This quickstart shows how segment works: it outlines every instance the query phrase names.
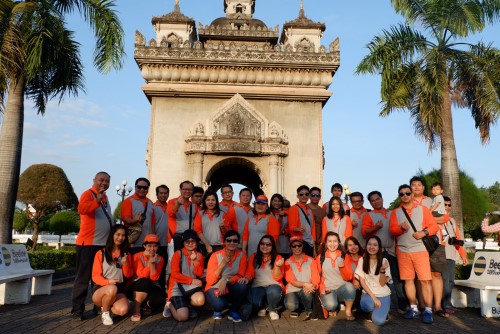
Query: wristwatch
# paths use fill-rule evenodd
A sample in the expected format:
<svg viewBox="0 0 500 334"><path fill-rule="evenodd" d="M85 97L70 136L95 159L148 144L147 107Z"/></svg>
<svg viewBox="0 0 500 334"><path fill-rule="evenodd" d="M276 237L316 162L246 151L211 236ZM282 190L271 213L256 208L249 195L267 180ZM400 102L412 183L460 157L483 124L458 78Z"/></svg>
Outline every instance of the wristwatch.
<svg viewBox="0 0 500 334"><path fill-rule="evenodd" d="M423 231L426 237L427 236L429 235L429 231L428 233L427 229L424 229Z"/></svg>

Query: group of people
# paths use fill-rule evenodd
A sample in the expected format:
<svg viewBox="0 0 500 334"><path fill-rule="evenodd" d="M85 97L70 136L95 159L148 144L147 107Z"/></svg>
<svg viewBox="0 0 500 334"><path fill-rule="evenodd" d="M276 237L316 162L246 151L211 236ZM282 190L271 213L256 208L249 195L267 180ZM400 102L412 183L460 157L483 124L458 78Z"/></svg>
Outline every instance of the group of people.
<svg viewBox="0 0 500 334"><path fill-rule="evenodd" d="M131 312L131 321L139 321L146 310L163 308L163 315L181 321L196 317L200 308L209 303L214 319L221 319L223 311L228 309L228 319L237 322L249 319L255 315L276 320L280 318L278 311L281 304L290 312L290 316L313 320L336 315L343 303L347 321L355 320L355 310L371 313L371 320L378 325L386 323L390 308L397 309L407 318L416 318L422 313L423 323L433 323L433 313L445 317L454 312L451 301L456 262L460 257L466 266L467 258L456 221L447 214L451 208L451 200L446 196L433 199L424 196L424 182L416 176L397 190L402 205L391 211L384 207L382 193L373 190L366 196L373 209L365 209L363 193L353 192L349 197L351 206L342 200L343 187L337 183L331 187L332 197L321 207L321 188L303 185L297 188L297 202L292 205L280 194L273 194L269 200L264 194L257 195L252 203L253 190L244 187L239 193L239 203L233 200L233 187L227 184L221 187L221 202L216 192L198 187L188 180L180 184L178 197L169 200L170 190L165 184L156 187L157 202L153 203L147 196L151 184L147 178L138 178L135 183L135 192L122 203L121 212L122 225L114 223L106 193L110 180L109 174L99 171L93 181L93 186L82 194L78 209L81 216L81 225L77 240L77 270L72 299L72 313L82 319L89 281L93 283L94 312L101 313L103 325L113 325L112 314L123 316ZM439 236L439 247L430 255L421 239L434 235ZM446 213L438 212L443 205Z"/></svg>

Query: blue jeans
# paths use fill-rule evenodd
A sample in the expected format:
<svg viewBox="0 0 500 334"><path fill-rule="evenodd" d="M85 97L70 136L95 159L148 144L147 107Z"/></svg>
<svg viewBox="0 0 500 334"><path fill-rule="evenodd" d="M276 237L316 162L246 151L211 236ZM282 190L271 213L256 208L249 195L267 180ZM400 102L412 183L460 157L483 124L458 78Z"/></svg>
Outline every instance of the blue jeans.
<svg viewBox="0 0 500 334"><path fill-rule="evenodd" d="M456 265L455 261L447 259L446 262L446 270L442 273L443 283L443 288L442 309L449 309L453 307L451 301L452 293L454 285L455 273L456 269Z"/></svg>
<svg viewBox="0 0 500 334"><path fill-rule="evenodd" d="M286 309L291 312L297 312L301 303L307 313L312 311L312 303L314 294L310 293L306 293L302 290L301 290L297 292L286 293L284 300L284 304Z"/></svg>
<svg viewBox="0 0 500 334"><path fill-rule="evenodd" d="M387 317L387 315L390 309L391 300L390 295L382 297L377 297L381 303L380 307L376 308L374 303L371 297L367 293L363 293L361 297L360 307L363 312L372 312L371 317L372 322L377 325L380 326L384 325Z"/></svg>
<svg viewBox="0 0 500 334"><path fill-rule="evenodd" d="M347 282L337 289L330 292L326 294L321 294L321 300L325 309L327 309L329 312L337 310L339 302L344 301L354 301L356 296L356 289L352 283Z"/></svg>
<svg viewBox="0 0 500 334"><path fill-rule="evenodd" d="M230 301L231 305L229 310L238 312L243 301L244 301L247 289L247 285L238 283L227 286L229 291L228 293L222 296L216 297L214 293L215 288L212 288L205 292L206 298L208 302L212 307L215 312L221 312L228 307Z"/></svg>
<svg viewBox="0 0 500 334"><path fill-rule="evenodd" d="M391 290L392 308L396 309L397 308L404 310L409 306L404 290L404 281L400 280L398 263L396 257L388 254L387 252L384 252L384 257L388 260L390 268L393 283L388 285Z"/></svg>
<svg viewBox="0 0 500 334"><path fill-rule="evenodd" d="M249 289L248 298L252 306L253 310L258 310L263 309L267 300L267 311L275 311L281 299L282 294L282 290L281 286L277 284L273 284L266 287L253 287Z"/></svg>

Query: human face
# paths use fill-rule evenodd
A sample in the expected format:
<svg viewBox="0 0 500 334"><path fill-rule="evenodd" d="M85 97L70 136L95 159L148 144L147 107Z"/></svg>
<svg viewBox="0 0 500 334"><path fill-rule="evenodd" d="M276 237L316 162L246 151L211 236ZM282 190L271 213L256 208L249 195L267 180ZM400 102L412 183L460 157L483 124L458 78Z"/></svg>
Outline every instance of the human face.
<svg viewBox="0 0 500 334"><path fill-rule="evenodd" d="M370 255L374 255L378 254L379 250L379 245L376 239L374 238L370 238L372 239L369 239L366 246L366 250Z"/></svg>
<svg viewBox="0 0 500 334"><path fill-rule="evenodd" d="M303 244L299 242L294 242L290 247L293 255L300 255L302 252L303 248Z"/></svg>
<svg viewBox="0 0 500 334"><path fill-rule="evenodd" d="M408 188L401 188L403 189L400 189L398 196L401 198L401 202L404 204L407 204L412 202L413 198L412 189ZM410 193L410 195L408 195L406 194ZM399 194L402 194L403 196L399 195Z"/></svg>
<svg viewBox="0 0 500 334"><path fill-rule="evenodd" d="M93 180L93 187L98 190L106 191L109 187L110 183L110 179L109 175L102 173L100 173L96 175L96 176Z"/></svg>
<svg viewBox="0 0 500 334"><path fill-rule="evenodd" d="M252 194L248 191L243 191L239 196L239 200L242 205L247 206L249 205L252 197Z"/></svg>
<svg viewBox="0 0 500 334"><path fill-rule="evenodd" d="M331 208L332 212L337 213L339 213L341 208L341 204L342 205L338 200L333 200L331 206Z"/></svg>
<svg viewBox="0 0 500 334"><path fill-rule="evenodd" d="M305 204L308 202L309 198L309 191L306 189L301 189L297 195L297 197L300 203Z"/></svg>
<svg viewBox="0 0 500 334"><path fill-rule="evenodd" d="M145 245L144 244L145 252L146 254L150 256L154 256L157 252L158 248L158 244L154 243L149 243Z"/></svg>
<svg viewBox="0 0 500 334"><path fill-rule="evenodd" d="M125 241L125 230L121 228L117 230L116 230L113 236L113 239L114 245L119 246Z"/></svg>
<svg viewBox="0 0 500 334"><path fill-rule="evenodd" d="M332 196L341 198L343 192L342 188L334 188L332 192Z"/></svg>
<svg viewBox="0 0 500 334"><path fill-rule="evenodd" d="M310 199L311 203L316 204L318 204L321 198L320 192L316 190L313 190L310 194Z"/></svg>
<svg viewBox="0 0 500 334"><path fill-rule="evenodd" d="M278 209L278 210L282 208L283 203L278 197L274 197L272 201L271 200L271 205L273 209Z"/></svg>
<svg viewBox="0 0 500 334"><path fill-rule="evenodd" d="M221 194L224 201L230 202L232 199L234 193L232 189L229 187L223 187L221 190Z"/></svg>
<svg viewBox="0 0 500 334"><path fill-rule="evenodd" d="M197 241L194 239L189 239L185 241L183 243L186 250L191 251L195 250L197 246Z"/></svg>
<svg viewBox="0 0 500 334"><path fill-rule="evenodd" d="M349 240L346 245L347 250L349 254L358 254L359 250L358 244L357 246L352 240Z"/></svg>
<svg viewBox="0 0 500 334"><path fill-rule="evenodd" d="M205 204L207 208L207 209L212 210L215 208L216 204L216 200L215 196L211 195L210 195L205 198Z"/></svg>
<svg viewBox="0 0 500 334"><path fill-rule="evenodd" d="M383 208L383 199L377 194L373 194L370 198L369 200L371 205L375 210L379 210Z"/></svg>
<svg viewBox="0 0 500 334"><path fill-rule="evenodd" d="M198 206L201 204L202 199L203 195L200 193L197 193L193 194L191 199L192 203L193 203Z"/></svg>
<svg viewBox="0 0 500 334"><path fill-rule="evenodd" d="M135 186L135 194L140 198L145 198L148 192L149 186L146 182L141 180Z"/></svg>
<svg viewBox="0 0 500 334"><path fill-rule="evenodd" d="M411 190L413 194L413 196L418 198L419 197L423 196L423 195L425 188L422 183L423 182L417 181L413 181L410 186L411 186Z"/></svg>
<svg viewBox="0 0 500 334"><path fill-rule="evenodd" d="M450 212L452 208L451 205L451 201L444 201L445 209L446 213L449 213Z"/></svg>
<svg viewBox="0 0 500 334"><path fill-rule="evenodd" d="M355 196L351 198L351 202L354 209L359 210L363 208L363 206L364 200L359 196Z"/></svg>
<svg viewBox="0 0 500 334"><path fill-rule="evenodd" d="M225 246L227 250L236 250L239 244L239 240L237 236L236 235L232 235L232 236L226 238L225 241Z"/></svg>
<svg viewBox="0 0 500 334"><path fill-rule="evenodd" d="M335 251L339 248L339 244L340 242L336 235L329 235L326 241L326 246L329 251Z"/></svg>
<svg viewBox="0 0 500 334"><path fill-rule="evenodd" d="M186 182L184 183L183 183L181 188L180 189L181 196L185 199L188 200L191 198L193 190L193 185L190 183Z"/></svg>
<svg viewBox="0 0 500 334"><path fill-rule="evenodd" d="M433 187L432 187L431 191L434 196L437 196L442 194L443 192L442 188L439 186L435 186Z"/></svg>
<svg viewBox="0 0 500 334"><path fill-rule="evenodd" d="M167 202L169 195L169 191L165 188L160 188L157 194L157 200L163 203Z"/></svg>
<svg viewBox="0 0 500 334"><path fill-rule="evenodd" d="M255 210L258 214L264 214L266 211L268 207L267 203L262 203L257 202L254 206Z"/></svg>
<svg viewBox="0 0 500 334"><path fill-rule="evenodd" d="M266 238L265 238L263 239L262 239L259 245L259 248L262 253L266 255L271 253L272 249L272 243L270 239Z"/></svg>

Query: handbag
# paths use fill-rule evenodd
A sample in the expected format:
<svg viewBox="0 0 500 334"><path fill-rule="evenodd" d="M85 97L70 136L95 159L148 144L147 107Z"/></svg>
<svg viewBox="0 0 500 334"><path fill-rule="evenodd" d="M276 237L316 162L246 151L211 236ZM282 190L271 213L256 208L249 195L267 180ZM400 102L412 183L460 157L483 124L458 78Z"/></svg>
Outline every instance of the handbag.
<svg viewBox="0 0 500 334"><path fill-rule="evenodd" d="M142 233L143 223L145 222L146 218L146 214L149 202L148 200L141 216L141 221L132 225L127 228L127 239L129 243L129 244L133 244L138 240Z"/></svg>
<svg viewBox="0 0 500 334"><path fill-rule="evenodd" d="M195 293L201 291L203 291L203 287L198 286L193 284L185 284L177 283L180 291L183 296L184 297L189 298ZM179 250L180 256L180 271L182 274L182 271L183 255L181 250Z"/></svg>
<svg viewBox="0 0 500 334"><path fill-rule="evenodd" d="M429 256L433 254L435 250L437 250L440 245L440 241L437 235L434 235L430 236L425 236L421 239L420 239L423 243L425 247L429 254ZM417 231L414 225L405 208L402 208L402 209L412 228L416 233Z"/></svg>

